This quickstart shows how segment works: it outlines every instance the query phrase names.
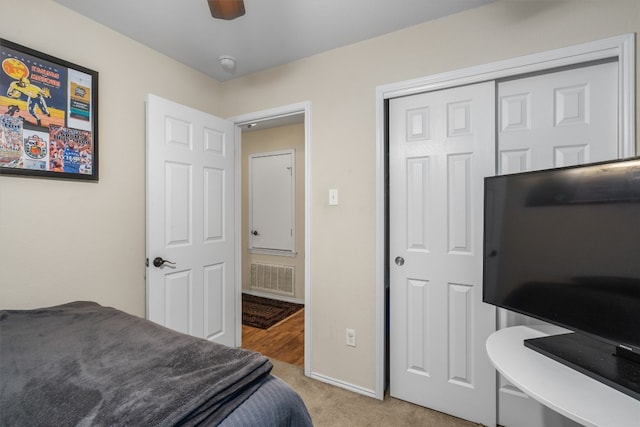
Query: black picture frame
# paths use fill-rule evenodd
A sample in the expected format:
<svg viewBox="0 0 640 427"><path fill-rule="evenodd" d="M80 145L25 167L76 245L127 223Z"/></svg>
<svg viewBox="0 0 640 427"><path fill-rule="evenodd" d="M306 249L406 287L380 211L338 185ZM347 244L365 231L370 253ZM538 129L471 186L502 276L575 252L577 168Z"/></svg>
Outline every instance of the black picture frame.
<svg viewBox="0 0 640 427"><path fill-rule="evenodd" d="M98 181L98 72L0 38L0 175L16 175L47 178Z"/></svg>

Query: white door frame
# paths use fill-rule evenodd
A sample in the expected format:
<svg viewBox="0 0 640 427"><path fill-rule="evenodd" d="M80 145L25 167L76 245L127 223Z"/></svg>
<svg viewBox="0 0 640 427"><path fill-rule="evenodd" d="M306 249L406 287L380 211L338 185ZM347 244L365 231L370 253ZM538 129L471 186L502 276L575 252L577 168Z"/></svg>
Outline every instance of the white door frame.
<svg viewBox="0 0 640 427"><path fill-rule="evenodd" d="M635 52L634 33L606 39L468 68L452 71L416 79L376 87L376 291L376 373L375 398L384 399L386 358L385 351L385 248L388 243L385 237L386 212L385 179L386 112L385 108L386 100L397 97L513 76L613 57L617 57L619 65L619 150L621 158L632 156L635 152Z"/></svg>
<svg viewBox="0 0 640 427"><path fill-rule="evenodd" d="M240 345L242 338L242 313L241 304L242 282L242 251L241 240L242 236L241 223L242 208L241 203L241 171L242 152L241 139L241 127L250 123L259 122L299 114L304 114L304 142L305 151L304 155L305 171L305 263L305 282L304 357L304 369L307 376L311 375L311 315L312 311L311 302L311 159L311 101L303 102L254 112L229 118L236 126L235 142L236 175L236 226L236 322L238 326L236 332L236 343Z"/></svg>

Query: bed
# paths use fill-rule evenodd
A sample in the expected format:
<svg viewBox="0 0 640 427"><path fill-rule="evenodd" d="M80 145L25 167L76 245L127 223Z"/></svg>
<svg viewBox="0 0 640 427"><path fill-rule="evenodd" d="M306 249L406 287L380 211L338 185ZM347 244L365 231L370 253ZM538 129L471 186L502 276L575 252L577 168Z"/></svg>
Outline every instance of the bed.
<svg viewBox="0 0 640 427"><path fill-rule="evenodd" d="M286 383L270 374L272 366L266 357L258 353L236 348L231 348L170 330L147 320L92 302L74 302L63 305L33 310L0 310L0 426L113 426L118 425L141 426L216 426L228 427L251 426L312 426L311 419L300 397Z"/></svg>

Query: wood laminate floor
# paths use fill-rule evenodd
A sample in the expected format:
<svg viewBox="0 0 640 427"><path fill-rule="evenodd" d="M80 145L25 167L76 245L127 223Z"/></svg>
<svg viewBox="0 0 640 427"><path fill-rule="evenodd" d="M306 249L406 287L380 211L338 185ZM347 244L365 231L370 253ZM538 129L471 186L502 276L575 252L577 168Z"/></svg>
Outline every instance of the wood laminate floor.
<svg viewBox="0 0 640 427"><path fill-rule="evenodd" d="M300 366L304 366L304 308L288 318L266 330L243 325L242 328L242 348L259 352L268 357L284 362Z"/></svg>

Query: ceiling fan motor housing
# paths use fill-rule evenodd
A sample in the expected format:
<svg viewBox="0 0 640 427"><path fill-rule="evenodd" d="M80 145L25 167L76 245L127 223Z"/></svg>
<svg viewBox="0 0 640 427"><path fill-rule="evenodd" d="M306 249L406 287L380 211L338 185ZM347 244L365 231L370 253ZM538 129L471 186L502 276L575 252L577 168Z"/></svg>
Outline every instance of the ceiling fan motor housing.
<svg viewBox="0 0 640 427"><path fill-rule="evenodd" d="M211 13L212 17L219 19L232 20L244 15L245 13L245 9L243 0L207 0Z"/></svg>

